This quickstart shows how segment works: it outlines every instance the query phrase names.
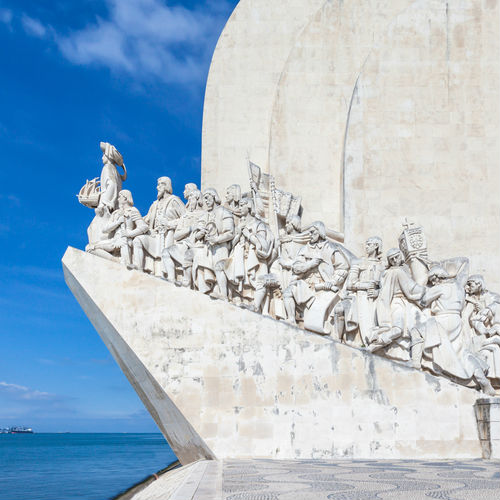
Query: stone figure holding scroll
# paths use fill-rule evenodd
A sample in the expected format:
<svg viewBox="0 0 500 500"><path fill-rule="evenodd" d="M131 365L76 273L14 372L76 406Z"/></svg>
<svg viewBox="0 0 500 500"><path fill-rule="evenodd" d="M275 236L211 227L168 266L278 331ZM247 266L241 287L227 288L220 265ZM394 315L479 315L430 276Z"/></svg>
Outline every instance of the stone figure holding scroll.
<svg viewBox="0 0 500 500"><path fill-rule="evenodd" d="M149 255L155 260L160 260L163 250L174 244L174 233L178 220L185 212L185 207L182 201L176 196L172 194L172 186L170 177L159 177L157 185L157 199L151 206L148 213L144 219L149 228L148 233L138 237L133 241L134 255L134 265L137 270L145 270L145 255ZM149 270L155 272L154 268Z"/></svg>

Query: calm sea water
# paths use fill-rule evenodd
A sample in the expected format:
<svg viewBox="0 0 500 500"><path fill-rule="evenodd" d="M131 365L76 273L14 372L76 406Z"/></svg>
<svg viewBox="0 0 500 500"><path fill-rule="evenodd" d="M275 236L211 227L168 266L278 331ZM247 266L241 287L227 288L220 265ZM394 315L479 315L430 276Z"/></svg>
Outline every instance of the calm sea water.
<svg viewBox="0 0 500 500"><path fill-rule="evenodd" d="M146 477L166 467L177 459L161 434L34 434L32 435L0 435L0 500L106 500L139 482Z"/></svg>

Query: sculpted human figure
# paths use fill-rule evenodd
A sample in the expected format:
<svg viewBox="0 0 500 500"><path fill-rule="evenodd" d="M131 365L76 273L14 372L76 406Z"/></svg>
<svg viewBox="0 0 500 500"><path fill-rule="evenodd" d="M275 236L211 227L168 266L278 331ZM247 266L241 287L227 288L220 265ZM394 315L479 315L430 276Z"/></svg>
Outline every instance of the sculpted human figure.
<svg viewBox="0 0 500 500"><path fill-rule="evenodd" d="M467 280L465 287L466 296L465 297L465 306L462 315L467 325L474 328L473 323L478 317L478 316L486 307L494 302L500 303L500 295L491 292L486 289L484 277L481 275L471 275Z"/></svg>
<svg viewBox="0 0 500 500"><path fill-rule="evenodd" d="M226 268L226 274L232 283L241 294L245 285L249 286L255 290L257 276L264 274L268 272L268 263L273 247L274 239L268 227L265 223L254 216L252 199L244 198L239 203L239 209L241 217L235 231L235 235L232 242L232 248L231 257Z"/></svg>
<svg viewBox="0 0 500 500"><path fill-rule="evenodd" d="M465 288L466 294L466 304L462 312L463 323L464 331L469 333L471 349L484 359L488 366L487 376L495 387L500 387L500 296L487 290L483 276L479 275L473 275L468 278Z"/></svg>
<svg viewBox="0 0 500 500"><path fill-rule="evenodd" d="M240 201L242 200L241 187L237 184L233 184L226 189L224 206L237 218L241 217L242 213L241 214Z"/></svg>
<svg viewBox="0 0 500 500"><path fill-rule="evenodd" d="M419 301L425 293L425 287L416 283L410 275L409 267L404 264L404 257L399 249L393 248L387 252L388 269L383 274L376 304L377 325L373 329L368 349L372 352L379 351L389 358L406 361L410 360L410 329L407 321L409 314L408 310L411 306L411 302Z"/></svg>
<svg viewBox="0 0 500 500"><path fill-rule="evenodd" d="M221 205L221 201L216 190L208 187L203 193L205 212L199 221L194 233L195 246L193 264L193 278L195 287L203 293L212 292L213 297L227 300L228 296L227 278L224 270L235 232L234 221L232 213ZM218 287L218 291L213 290L215 283Z"/></svg>
<svg viewBox="0 0 500 500"><path fill-rule="evenodd" d="M122 187L122 183L127 179L127 173L122 156L113 145L105 142L101 142L100 147L103 153L102 159L103 165L100 178L100 195L98 207L96 209L96 214L100 216L111 213L117 206L118 195ZM124 174L118 173L118 167L123 168Z"/></svg>
<svg viewBox="0 0 500 500"><path fill-rule="evenodd" d="M233 300L245 302L254 299L252 309L260 310L265 294L265 280L260 279L269 273L269 267L274 247L274 237L268 225L255 217L253 203L250 198L242 198L239 206L241 217L235 231L235 235L232 242L232 251L226 265L226 275L233 286Z"/></svg>
<svg viewBox="0 0 500 500"><path fill-rule="evenodd" d="M134 255L133 260L135 268L140 270L144 270L145 264L145 254L149 255L154 259L160 259L164 248L167 248L174 243L174 233L178 220L185 212L185 207L180 198L172 194L172 187L170 177L159 177L157 185L157 199L151 206L148 213L144 219L149 228L149 232L134 239L133 246Z"/></svg>
<svg viewBox="0 0 500 500"><path fill-rule="evenodd" d="M197 185L194 183L187 183L185 186L183 193L184 199L188 200L190 192L194 190L198 190Z"/></svg>
<svg viewBox="0 0 500 500"><path fill-rule="evenodd" d="M326 239L326 230L323 222L314 222L308 229L309 239L306 245L299 251L296 259L292 266L292 280L283 293L283 298L288 322L296 325L296 306L307 309L312 307L318 291L330 291L337 293L343 285L347 276L349 268L349 263L345 256L338 246Z"/></svg>
<svg viewBox="0 0 500 500"><path fill-rule="evenodd" d="M116 260L115 253L119 250L120 258L120 262L130 267L131 261L132 240L137 236L146 233L148 228L137 208L133 207L133 200L131 192L127 190L121 190L118 196L118 209L113 212L108 222L104 228L105 233L114 235L110 238L87 246L87 251L96 255L112 260Z"/></svg>
<svg viewBox="0 0 500 500"><path fill-rule="evenodd" d="M386 267L381 258L382 252L382 240L378 237L371 237L366 240L365 245L366 256L360 259L355 259L352 263L346 282L346 287L349 294L346 300L341 301L335 308L335 323L337 334L340 340L347 343L368 346L372 340L373 330L376 320L375 300L378 297L381 277ZM358 331L361 338L356 342Z"/></svg>
<svg viewBox="0 0 500 500"><path fill-rule="evenodd" d="M163 250L162 255L162 260L165 272L169 281L176 282L176 267L181 267L183 274L182 285L186 287L192 287L192 282L193 248L195 243L193 234L199 219L202 215L202 209L203 205L201 192L197 188L189 190L187 194L187 199L186 212L179 218L174 234L174 244Z"/></svg>
<svg viewBox="0 0 500 500"><path fill-rule="evenodd" d="M432 267L429 272L429 285L420 302L425 307L430 307L432 315L426 322L413 328L411 332L412 340L412 361L415 367L423 366L438 375L444 375L465 384L477 383L486 394L495 395L495 391L485 375L488 367L484 360L479 356L471 351L463 327L461 313L465 305L465 289L468 273L468 259L464 258L450 259Z"/></svg>

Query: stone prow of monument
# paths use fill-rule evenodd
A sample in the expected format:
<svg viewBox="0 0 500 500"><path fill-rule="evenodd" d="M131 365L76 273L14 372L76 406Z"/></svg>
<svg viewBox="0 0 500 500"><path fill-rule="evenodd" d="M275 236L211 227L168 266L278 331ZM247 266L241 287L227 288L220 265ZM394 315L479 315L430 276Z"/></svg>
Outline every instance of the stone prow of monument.
<svg viewBox="0 0 500 500"><path fill-rule="evenodd" d="M62 260L67 284L183 465L201 459L252 458L286 459L379 458L480 458L482 454L474 408L478 393L474 390L387 359L249 311L137 271L129 271L119 263L103 259L70 247Z"/></svg>

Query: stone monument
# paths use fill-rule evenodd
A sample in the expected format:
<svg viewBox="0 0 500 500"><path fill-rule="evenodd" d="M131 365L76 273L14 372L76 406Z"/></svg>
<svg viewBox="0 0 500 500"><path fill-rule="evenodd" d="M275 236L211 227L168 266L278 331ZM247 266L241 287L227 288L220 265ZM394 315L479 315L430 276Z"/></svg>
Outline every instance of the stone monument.
<svg viewBox="0 0 500 500"><path fill-rule="evenodd" d="M83 187L78 199L96 212L85 253L69 247L62 261L67 283L183 465L200 459L247 458L461 458L498 457L500 370L500 296L489 289L490 280L483 278L483 258L490 257L491 275L500 256L490 243L496 232L494 209L479 217L474 204L464 217L454 211L462 190L469 201L485 194L457 161L469 158L450 146L461 139L467 152L473 136L456 132L460 116L466 129L472 105L458 90L460 78L498 47L492 42L464 54L457 39L465 22L489 26L485 11L498 14L496 2L460 3L460 9L442 1L351 2L297 1L267 3L242 0L227 25L216 50L208 84L205 109L202 190L189 183L184 190L186 204L174 195L169 176L158 178L158 195L145 218L133 205L132 192L122 189L117 166L124 166L122 155L109 143L101 143L106 172ZM244 123L236 116L246 105L235 90L244 73L253 84L244 99L256 100ZM424 164L430 167L429 193L418 193ZM484 156L499 147L482 136ZM485 103L493 94L479 86L475 92ZM422 94L432 98L433 107L421 106ZM408 57L416 60L417 74L404 62ZM479 226L482 230L480 242L471 243ZM446 53L442 53L443 36L449 36ZM250 8L261 11L263 16L250 16ZM272 29L281 14L281 30ZM364 242L364 256L358 253L359 242ZM258 126L268 123L268 135ZM353 29L364 22L367 30ZM261 68L262 80L253 74Z"/></svg>

